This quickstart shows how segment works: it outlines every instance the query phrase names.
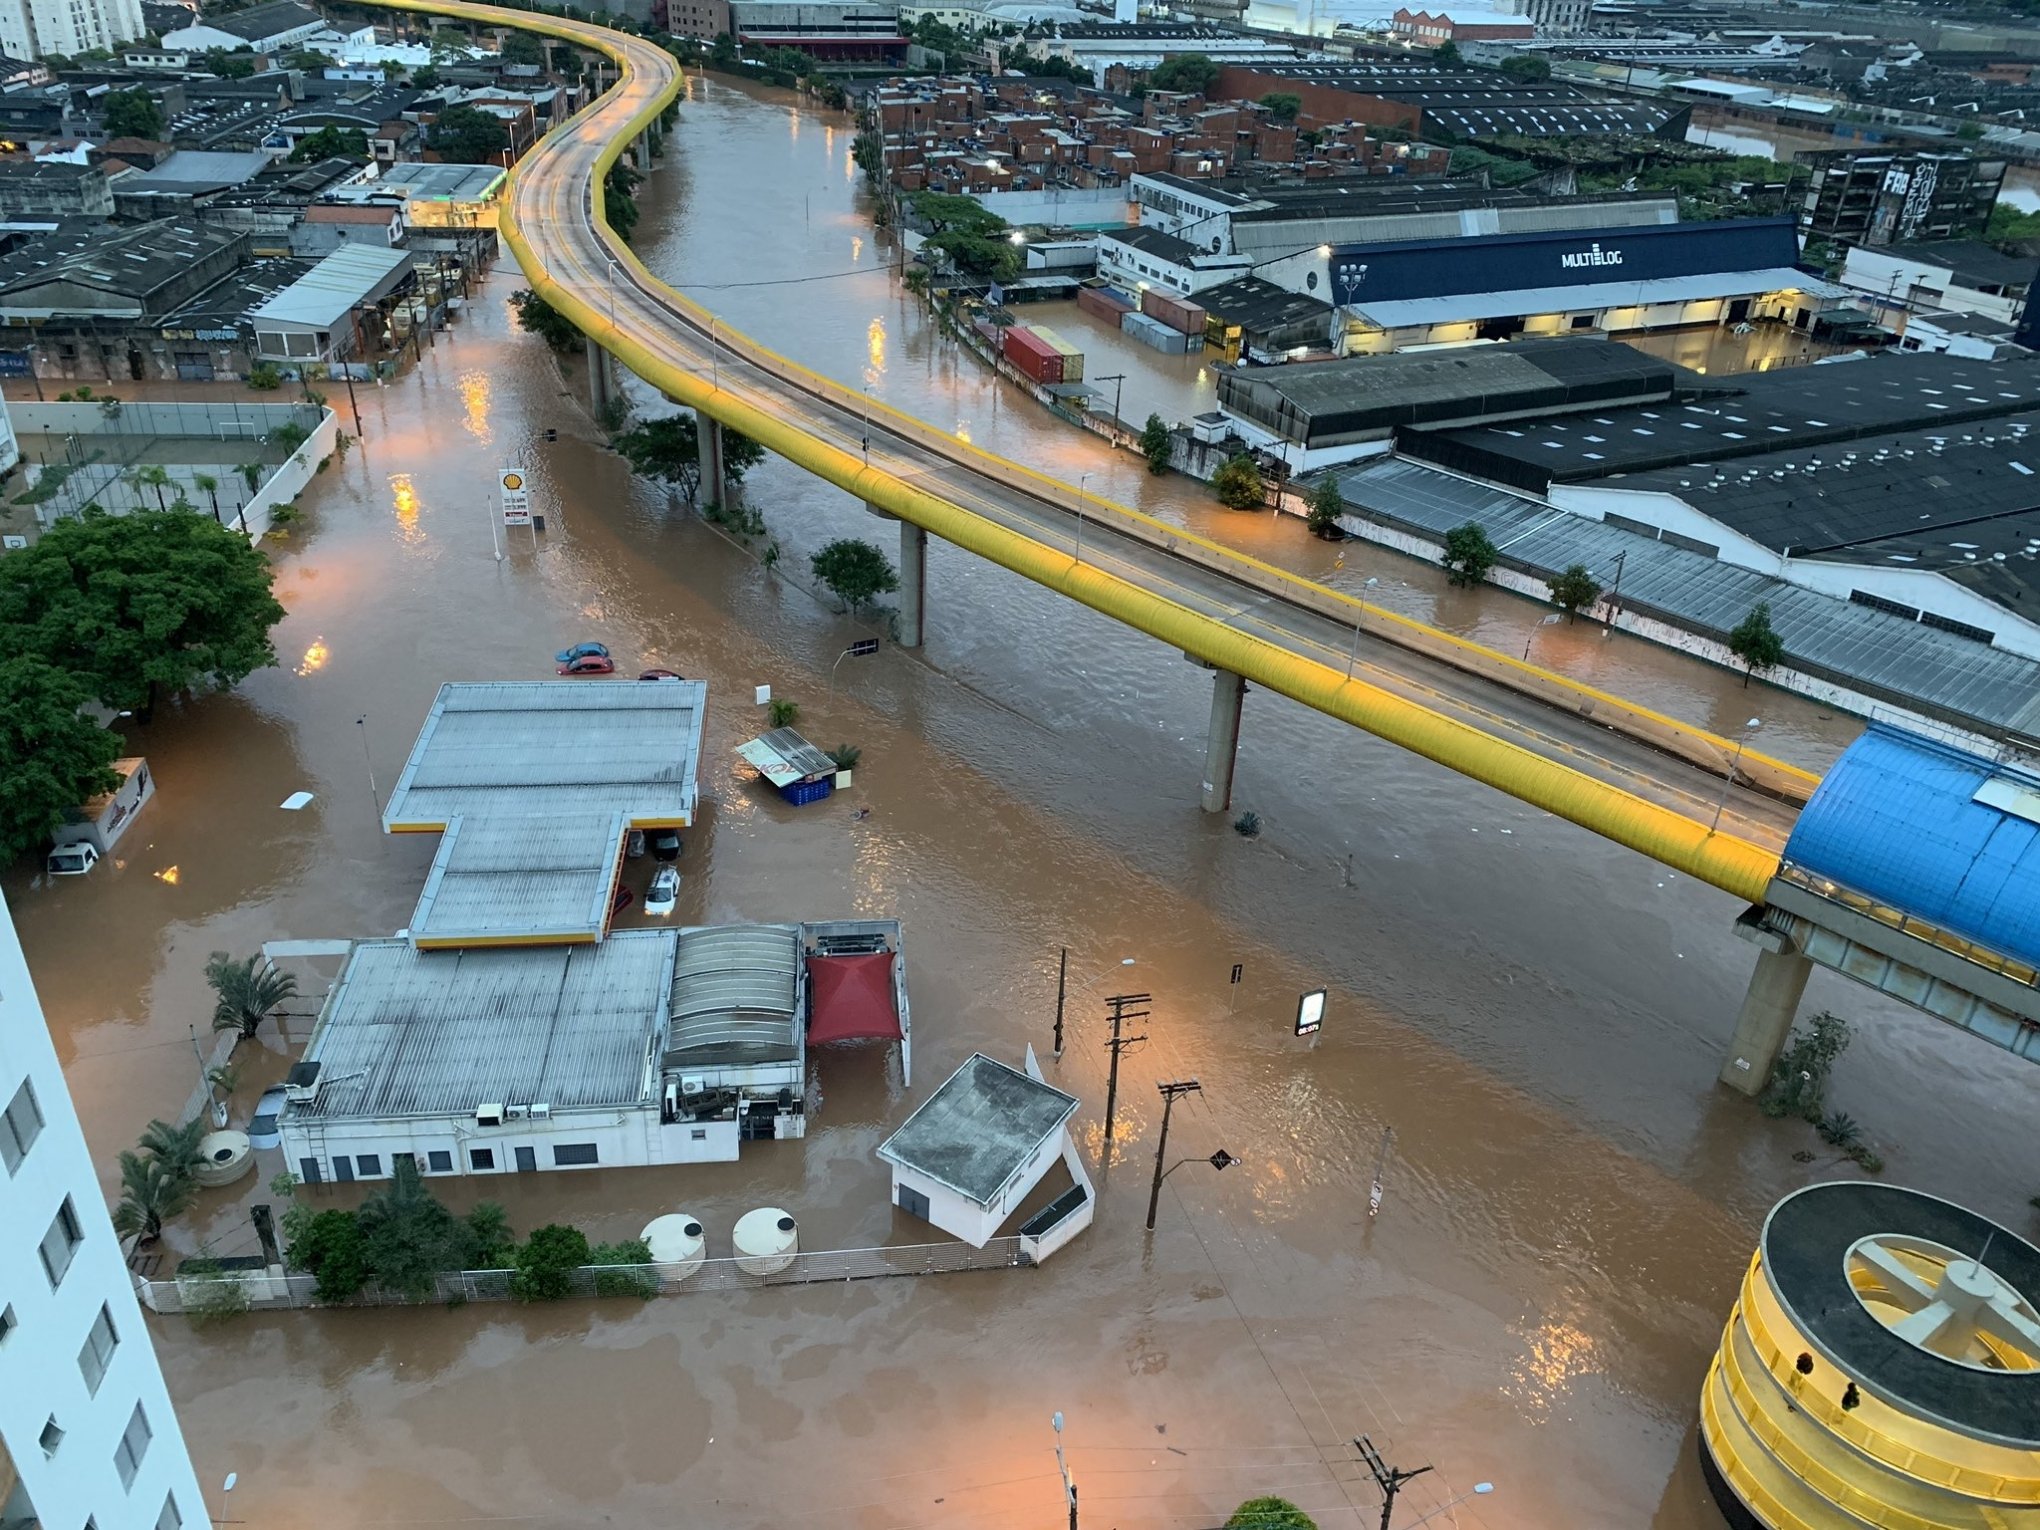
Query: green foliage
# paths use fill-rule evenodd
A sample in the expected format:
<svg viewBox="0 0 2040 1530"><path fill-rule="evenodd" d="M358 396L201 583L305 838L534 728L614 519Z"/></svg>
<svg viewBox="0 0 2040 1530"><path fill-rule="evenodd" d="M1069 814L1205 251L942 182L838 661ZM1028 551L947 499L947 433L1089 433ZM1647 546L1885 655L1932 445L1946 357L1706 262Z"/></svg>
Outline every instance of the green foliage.
<svg viewBox="0 0 2040 1530"><path fill-rule="evenodd" d="M237 962L224 952L212 952L205 967L205 975L217 998L212 1024L216 1031L235 1030L241 1039L253 1038L262 1023L286 1000L297 995L295 977L272 966L266 957L258 954Z"/></svg>
<svg viewBox="0 0 2040 1530"><path fill-rule="evenodd" d="M1149 90L1205 94L1217 81L1221 66L1205 54L1193 52L1168 57L1150 73L1146 82Z"/></svg>
<svg viewBox="0 0 2040 1530"><path fill-rule="evenodd" d="M1261 509L1265 501L1265 485L1263 477L1252 457L1242 453L1229 458L1214 473L1212 484L1218 500L1226 507L1237 510Z"/></svg>
<svg viewBox="0 0 2040 1530"><path fill-rule="evenodd" d="M159 511L168 508L164 496L164 490L172 481L167 469L159 464L145 464L134 469L130 476L132 482L136 487L151 489L154 493Z"/></svg>
<svg viewBox="0 0 2040 1530"><path fill-rule="evenodd" d="M1290 1501L1276 1496L1261 1496L1243 1502L1226 1521L1224 1530L1316 1530L1316 1522Z"/></svg>
<svg viewBox="0 0 2040 1530"><path fill-rule="evenodd" d="M459 104L441 112L427 130L427 145L445 161L457 163L491 163L509 144L508 133L499 119L474 107Z"/></svg>
<svg viewBox="0 0 2040 1530"><path fill-rule="evenodd" d="M931 230L927 243L966 273L994 281L1009 280L1020 272L1021 256L1011 241L1007 220L989 211L970 196L925 191L912 194L908 202L916 218Z"/></svg>
<svg viewBox="0 0 2040 1530"><path fill-rule="evenodd" d="M735 39L731 34L724 32L716 35L712 40L709 51L709 62L712 67L728 71L740 61L740 52Z"/></svg>
<svg viewBox="0 0 2040 1530"><path fill-rule="evenodd" d="M570 1295L574 1271L589 1263L590 1246L584 1234L574 1228L557 1224L549 1224L535 1230L525 1244L517 1250L510 1285L511 1296L520 1301L558 1300Z"/></svg>
<svg viewBox="0 0 2040 1530"><path fill-rule="evenodd" d="M320 1302L343 1303L359 1295L370 1279L370 1270L357 1214L353 1210L329 1209L308 1214L294 1233L291 1227L292 1213L285 1213L286 1261L294 1268L316 1275L315 1295Z"/></svg>
<svg viewBox="0 0 2040 1530"><path fill-rule="evenodd" d="M1058 56L1032 53L1022 44L1005 51L1001 58L1001 68L1035 78L1065 79L1087 87L1095 86L1096 80L1091 70L1075 61Z"/></svg>
<svg viewBox="0 0 2040 1530"><path fill-rule="evenodd" d="M861 757L861 747L849 744L843 744L825 752L839 770L850 770L854 768Z"/></svg>
<svg viewBox="0 0 2040 1530"><path fill-rule="evenodd" d="M182 1262L177 1271L184 1311L194 1324L202 1326L248 1312L251 1305L245 1278L241 1273L227 1273L216 1258L202 1255Z"/></svg>
<svg viewBox="0 0 2040 1530"><path fill-rule="evenodd" d="M283 380L281 371L274 363L259 361L251 365L245 380L248 387L256 391L273 391L279 389Z"/></svg>
<svg viewBox="0 0 2040 1530"><path fill-rule="evenodd" d="M1502 156L1473 145L1459 145L1451 149L1448 164L1449 173L1455 176L1475 175L1485 172L1490 185L1497 187L1513 187L1535 178L1540 172L1536 164L1528 160Z"/></svg>
<svg viewBox="0 0 2040 1530"><path fill-rule="evenodd" d="M1262 830L1262 821L1258 813L1251 811L1244 811L1235 818L1232 826L1237 834L1247 838L1258 837Z"/></svg>
<svg viewBox="0 0 2040 1530"><path fill-rule="evenodd" d="M1994 207L1986 225L1985 238L1993 244L2008 245L2040 240L2040 210L2025 212L2007 202L1999 202Z"/></svg>
<svg viewBox="0 0 2040 1530"><path fill-rule="evenodd" d="M468 1228L425 1188L412 1156L397 1155L389 1185L364 1201L357 1216L364 1260L380 1287L417 1299L433 1295L438 1275L467 1268L473 1244Z"/></svg>
<svg viewBox="0 0 2040 1530"><path fill-rule="evenodd" d="M1453 586L1468 587L1482 583L1500 555L1483 527L1475 523L1466 523L1447 532L1443 546L1443 565Z"/></svg>
<svg viewBox="0 0 2040 1530"><path fill-rule="evenodd" d="M319 50L300 48L286 55L283 62L286 68L311 74L315 74L336 66L338 61L331 55Z"/></svg>
<svg viewBox="0 0 2040 1530"><path fill-rule="evenodd" d="M1432 61L1439 66L1456 65L1463 63L1463 57L1455 42L1449 39L1433 51Z"/></svg>
<svg viewBox="0 0 2040 1530"><path fill-rule="evenodd" d="M156 1241L165 1223L186 1208L198 1189L192 1175L200 1160L197 1144L207 1128L202 1116L180 1127L160 1120L151 1121L135 1151L122 1151L119 1155L121 1197L112 1218L116 1232L144 1244Z"/></svg>
<svg viewBox="0 0 2040 1530"><path fill-rule="evenodd" d="M521 289L512 294L510 300L521 328L537 335L557 354L566 354L577 348L582 342L581 333L575 325L532 289Z"/></svg>
<svg viewBox="0 0 2040 1530"><path fill-rule="evenodd" d="M1270 92L1260 97L1259 104L1266 109L1274 122L1287 124L1294 122L1303 107L1302 98L1294 93L1282 92Z"/></svg>
<svg viewBox="0 0 2040 1530"><path fill-rule="evenodd" d="M139 87L110 92L101 102L105 132L109 138L130 137L160 141L165 125L162 107L145 87Z"/></svg>
<svg viewBox="0 0 2040 1530"><path fill-rule="evenodd" d="M1571 616L1591 606L1600 597L1602 586L1585 564L1576 563L1569 566L1558 576L1549 582L1551 599Z"/></svg>
<svg viewBox="0 0 2040 1530"><path fill-rule="evenodd" d="M1548 60L1540 56L1524 54L1506 58L1499 67L1499 72L1510 79L1525 83L1539 83L1549 80L1551 76L1551 67Z"/></svg>
<svg viewBox="0 0 2040 1530"><path fill-rule="evenodd" d="M267 441L283 450L287 455L295 452L310 436L305 427L294 422L288 422L272 429L266 437Z"/></svg>
<svg viewBox="0 0 2040 1530"><path fill-rule="evenodd" d="M632 193L644 177L620 162L611 167L604 181L604 216L614 231L628 243L640 219L640 211Z"/></svg>
<svg viewBox="0 0 2040 1530"><path fill-rule="evenodd" d="M271 592L273 573L266 557L244 537L205 518L173 512L141 511L121 517L90 513L54 524L35 545L0 558L0 652L36 656L78 678L93 698L114 709L150 707L159 689L177 693L202 685L226 689L277 659L268 632L285 614Z"/></svg>
<svg viewBox="0 0 2040 1530"><path fill-rule="evenodd" d="M410 72L410 85L422 91L429 91L437 89L441 83L439 71L435 66L429 64Z"/></svg>
<svg viewBox="0 0 2040 1530"><path fill-rule="evenodd" d="M768 703L768 719L770 727L775 729L790 727L796 723L800 714L799 703L788 699L775 698Z"/></svg>
<svg viewBox="0 0 2040 1530"><path fill-rule="evenodd" d="M118 737L81 712L88 695L84 683L35 656L13 656L0 659L0 863L37 849L85 802L117 785L119 779L109 767L122 750Z"/></svg>
<svg viewBox="0 0 2040 1530"><path fill-rule="evenodd" d="M586 1263L597 1268L594 1278L594 1293L599 1296L636 1296L644 1300L658 1295L659 1278L650 1267L652 1262L650 1249L642 1239L629 1239L617 1243L596 1245L590 1248Z"/></svg>
<svg viewBox="0 0 2040 1530"><path fill-rule="evenodd" d="M1332 539L1343 535L1339 518L1345 513L1346 507L1336 476L1328 474L1311 489L1307 501L1306 525L1313 534L1321 538Z"/></svg>
<svg viewBox="0 0 2040 1530"><path fill-rule="evenodd" d="M232 52L218 48L207 50L202 56L202 67L214 76L224 79L242 79L250 77L256 72L254 56L251 50L244 48Z"/></svg>
<svg viewBox="0 0 2040 1530"><path fill-rule="evenodd" d="M860 609L878 595L896 590L899 585L897 573L883 551L873 543L859 539L844 538L830 542L810 558L815 577L851 610Z"/></svg>
<svg viewBox="0 0 2040 1530"><path fill-rule="evenodd" d="M545 64L544 45L540 37L535 34L519 30L512 30L505 33L499 50L500 56L506 63L541 67Z"/></svg>
<svg viewBox="0 0 2040 1530"><path fill-rule="evenodd" d="M1773 1066L1771 1076L1759 1106L1771 1117L1797 1117L1817 1124L1824 1116L1824 1094L1835 1062L1852 1039L1848 1021L1825 1010L1813 1017L1809 1027L1795 1027Z"/></svg>
<svg viewBox="0 0 2040 1530"><path fill-rule="evenodd" d="M1150 473L1158 476L1167 472L1171 466L1173 453L1173 433L1165 420L1157 413L1150 413L1138 438L1140 449L1147 462Z"/></svg>
<svg viewBox="0 0 2040 1530"><path fill-rule="evenodd" d="M331 158L343 158L356 161L365 161L371 156L366 133L328 126L299 140L288 158L291 163L314 163Z"/></svg>
<svg viewBox="0 0 2040 1530"><path fill-rule="evenodd" d="M504 1209L499 1203L479 1201L464 1218L469 1243L466 1268L475 1269L507 1268L516 1244Z"/></svg>
<svg viewBox="0 0 2040 1530"><path fill-rule="evenodd" d="M1728 645L1731 653L1746 665L1745 687L1755 670L1773 668L1785 657L1785 643L1771 624L1768 602L1759 602L1729 634Z"/></svg>

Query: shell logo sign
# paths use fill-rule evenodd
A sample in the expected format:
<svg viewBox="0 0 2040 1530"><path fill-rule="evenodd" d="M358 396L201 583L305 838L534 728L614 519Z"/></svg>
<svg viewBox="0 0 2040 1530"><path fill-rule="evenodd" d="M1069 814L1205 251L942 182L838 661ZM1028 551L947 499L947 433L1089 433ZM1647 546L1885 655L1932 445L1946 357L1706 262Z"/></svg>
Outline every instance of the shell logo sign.
<svg viewBox="0 0 2040 1530"><path fill-rule="evenodd" d="M526 477L520 467L504 467L499 472L499 485L503 522L506 527L530 526L532 521Z"/></svg>

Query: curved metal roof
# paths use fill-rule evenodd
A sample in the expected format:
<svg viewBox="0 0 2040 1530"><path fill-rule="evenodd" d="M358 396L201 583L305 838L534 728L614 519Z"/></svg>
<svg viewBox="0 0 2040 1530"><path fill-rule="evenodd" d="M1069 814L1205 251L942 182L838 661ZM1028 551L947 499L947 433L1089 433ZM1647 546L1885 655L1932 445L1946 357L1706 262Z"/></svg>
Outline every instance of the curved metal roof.
<svg viewBox="0 0 2040 1530"><path fill-rule="evenodd" d="M1832 767L1803 810L1783 854L1788 863L2005 955L2040 966L2040 776L1887 726L1872 724Z"/></svg>

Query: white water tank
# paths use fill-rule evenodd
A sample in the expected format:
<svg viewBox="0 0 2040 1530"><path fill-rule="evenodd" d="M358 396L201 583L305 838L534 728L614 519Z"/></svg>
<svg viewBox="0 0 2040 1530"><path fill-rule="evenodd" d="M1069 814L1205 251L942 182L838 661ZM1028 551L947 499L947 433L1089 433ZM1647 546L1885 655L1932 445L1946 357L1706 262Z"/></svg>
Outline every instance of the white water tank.
<svg viewBox="0 0 2040 1530"><path fill-rule="evenodd" d="M769 1275L790 1267L798 1250L797 1226L793 1217L781 1209L766 1207L747 1212L737 1223L732 1236L739 1268L751 1275Z"/></svg>
<svg viewBox="0 0 2040 1530"><path fill-rule="evenodd" d="M214 1131L202 1137L198 1145L200 1160L191 1173L196 1184L207 1187L219 1187L235 1183L254 1169L251 1142L246 1133L238 1130Z"/></svg>
<svg viewBox="0 0 2040 1530"><path fill-rule="evenodd" d="M654 1268L662 1281L679 1282L693 1275L702 1265L705 1255L705 1237L701 1223L686 1212L659 1216L645 1226L641 1236L649 1248Z"/></svg>

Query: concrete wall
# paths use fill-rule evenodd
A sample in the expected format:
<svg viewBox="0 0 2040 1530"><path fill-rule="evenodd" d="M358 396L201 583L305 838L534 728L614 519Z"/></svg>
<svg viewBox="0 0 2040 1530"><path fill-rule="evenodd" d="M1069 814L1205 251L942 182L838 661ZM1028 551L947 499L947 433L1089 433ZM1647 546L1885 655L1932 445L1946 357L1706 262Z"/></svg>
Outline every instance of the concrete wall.
<svg viewBox="0 0 2040 1530"><path fill-rule="evenodd" d="M978 193L976 199L988 210L1016 225L1033 224L1078 227L1104 227L1126 225L1137 221L1124 187L1100 187L1096 188L1053 188L1030 191L1001 191Z"/></svg>
<svg viewBox="0 0 2040 1530"><path fill-rule="evenodd" d="M954 1190L928 1177L893 1165L891 1199L894 1207L902 1207L900 1192L903 1186L926 1197L929 1208L925 1221L980 1249L994 1236L1004 1216L994 1215Z"/></svg>

